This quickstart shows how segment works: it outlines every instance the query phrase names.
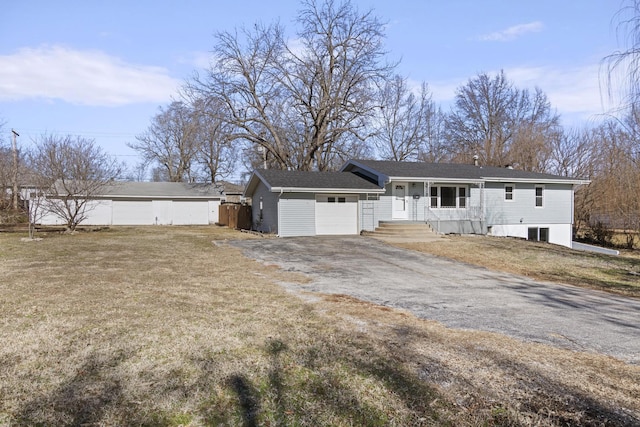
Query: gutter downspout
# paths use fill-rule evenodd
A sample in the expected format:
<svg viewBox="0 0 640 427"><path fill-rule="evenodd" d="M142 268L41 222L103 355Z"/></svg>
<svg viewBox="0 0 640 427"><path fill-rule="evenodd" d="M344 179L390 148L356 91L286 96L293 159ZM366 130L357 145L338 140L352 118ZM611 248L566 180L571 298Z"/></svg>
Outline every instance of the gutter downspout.
<svg viewBox="0 0 640 427"><path fill-rule="evenodd" d="M278 220L278 237L281 237L281 223L280 204L280 200L284 190L282 187L278 196L277 206Z"/></svg>

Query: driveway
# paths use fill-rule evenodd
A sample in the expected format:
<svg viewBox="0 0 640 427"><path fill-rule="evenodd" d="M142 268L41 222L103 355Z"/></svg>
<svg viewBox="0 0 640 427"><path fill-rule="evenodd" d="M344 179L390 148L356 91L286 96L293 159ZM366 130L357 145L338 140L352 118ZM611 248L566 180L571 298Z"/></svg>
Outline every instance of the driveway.
<svg viewBox="0 0 640 427"><path fill-rule="evenodd" d="M410 311L420 318L436 320L450 327L497 332L527 341L538 342L576 350L607 354L636 364L640 363L640 301L570 286L535 281L522 276L496 272L430 255L397 248L371 238L355 236L351 237L313 237L234 241L230 244L242 249L246 256L270 264L276 264L287 270L301 272L311 277L312 282L304 285L284 284L287 288L325 293L347 294L366 301Z"/></svg>

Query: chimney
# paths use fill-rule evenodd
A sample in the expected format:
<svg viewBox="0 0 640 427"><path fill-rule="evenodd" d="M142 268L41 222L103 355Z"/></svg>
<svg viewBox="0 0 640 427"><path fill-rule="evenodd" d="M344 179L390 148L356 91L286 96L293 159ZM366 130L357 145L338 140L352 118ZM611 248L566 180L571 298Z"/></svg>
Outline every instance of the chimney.
<svg viewBox="0 0 640 427"><path fill-rule="evenodd" d="M473 156L474 167L475 166L479 166L479 157L477 154Z"/></svg>

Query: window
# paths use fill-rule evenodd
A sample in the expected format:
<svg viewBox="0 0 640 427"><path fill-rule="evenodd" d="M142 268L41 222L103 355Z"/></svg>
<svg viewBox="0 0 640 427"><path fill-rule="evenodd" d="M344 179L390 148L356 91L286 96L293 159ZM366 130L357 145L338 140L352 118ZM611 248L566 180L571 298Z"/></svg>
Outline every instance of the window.
<svg viewBox="0 0 640 427"><path fill-rule="evenodd" d="M536 186L535 189L535 207L543 207L543 195L544 187L540 186Z"/></svg>
<svg viewBox="0 0 640 427"><path fill-rule="evenodd" d="M549 228L543 228L532 227L528 228L528 240L532 241L536 241L549 242Z"/></svg>
<svg viewBox="0 0 640 427"><path fill-rule="evenodd" d="M438 186L430 187L430 208L459 208L466 209L467 205L467 187Z"/></svg>
<svg viewBox="0 0 640 427"><path fill-rule="evenodd" d="M431 187L430 190L430 207L433 208L437 208L438 206L438 187Z"/></svg>
<svg viewBox="0 0 640 427"><path fill-rule="evenodd" d="M346 203L346 198L344 197L338 197L338 203Z"/></svg>
<svg viewBox="0 0 640 427"><path fill-rule="evenodd" d="M514 192L514 186L512 185L505 185L505 201L511 201L513 200Z"/></svg>
<svg viewBox="0 0 640 427"><path fill-rule="evenodd" d="M334 197L328 197L327 202L330 203L334 203L336 202L336 198Z"/></svg>
<svg viewBox="0 0 640 427"><path fill-rule="evenodd" d="M466 189L465 187L461 187L459 188L458 189L458 207L461 208L466 208Z"/></svg>
<svg viewBox="0 0 640 427"><path fill-rule="evenodd" d="M440 208L456 208L456 187L440 187L441 199L441 203Z"/></svg>
<svg viewBox="0 0 640 427"><path fill-rule="evenodd" d="M539 240L545 242L549 242L549 228L540 228L539 231Z"/></svg>

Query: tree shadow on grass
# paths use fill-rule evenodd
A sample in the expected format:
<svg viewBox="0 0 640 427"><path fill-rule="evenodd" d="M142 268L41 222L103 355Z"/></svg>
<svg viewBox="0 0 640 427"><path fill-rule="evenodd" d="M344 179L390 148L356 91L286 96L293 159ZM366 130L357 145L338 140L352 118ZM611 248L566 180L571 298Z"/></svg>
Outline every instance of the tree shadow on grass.
<svg viewBox="0 0 640 427"><path fill-rule="evenodd" d="M258 392L253 387L249 381L243 375L234 375L229 378L227 385L234 391L237 396L239 405L241 409L241 413L244 427L253 427L257 426L256 422L256 418L260 410L260 404Z"/></svg>
<svg viewBox="0 0 640 427"><path fill-rule="evenodd" d="M108 370L118 365L124 358L124 354L117 354L106 359L92 355L77 369L74 376L69 379L47 395L34 397L23 404L21 409L16 416L19 425L61 425L78 426L99 424L108 408L122 405L123 390L119 380L110 376Z"/></svg>
<svg viewBox="0 0 640 427"><path fill-rule="evenodd" d="M388 341L387 346L392 345L391 350L403 360L418 360L421 372L419 376L431 382L439 383L445 381L448 386L457 383L466 389L470 399L461 404L471 409L475 405L484 410L484 414L477 416L478 420L496 425L529 425L538 419L539 423L545 424L568 426L640 426L640 419L628 411L622 410L606 400L599 400L580 390L563 383L560 379L552 377L542 369L536 369L515 357L504 354L499 349L467 348L469 358L477 360L481 367L484 362L505 377L517 379L517 385L503 391L512 393L510 397L502 401L498 398L489 396L486 390L477 389L462 375L436 362L425 360L424 356L413 354L406 344L413 340L428 341L428 336L422 331L407 327L395 328L395 338Z"/></svg>
<svg viewBox="0 0 640 427"><path fill-rule="evenodd" d="M640 426L640 419L632 414L605 402L597 400L581 391L573 388L547 375L541 369L534 369L518 360L505 356L497 351L485 351L483 357L488 357L510 375L519 378L519 387L528 398L518 402L521 408L530 413L538 415L552 421L553 425L574 426L588 426L635 427Z"/></svg>

